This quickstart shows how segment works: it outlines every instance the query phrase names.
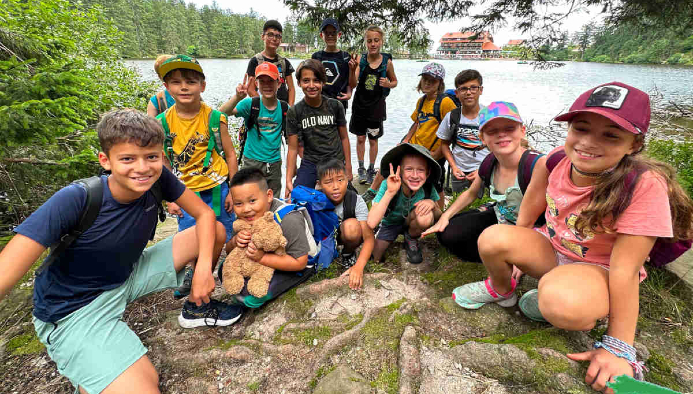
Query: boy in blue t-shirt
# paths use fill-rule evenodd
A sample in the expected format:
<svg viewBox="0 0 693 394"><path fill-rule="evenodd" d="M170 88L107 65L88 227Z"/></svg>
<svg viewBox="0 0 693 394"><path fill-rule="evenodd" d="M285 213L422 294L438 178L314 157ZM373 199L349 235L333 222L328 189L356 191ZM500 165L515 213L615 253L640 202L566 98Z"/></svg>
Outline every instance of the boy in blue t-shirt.
<svg viewBox="0 0 693 394"><path fill-rule="evenodd" d="M121 318L128 303L149 293L179 286L183 280L183 269L187 263L197 260L190 298L199 308L216 309L209 297L215 286L212 268L222 249L226 234L223 225L217 222L213 211L163 166L162 154L163 130L155 119L131 108L106 113L97 127L101 148L99 163L112 174L101 178L103 193L101 207L95 221L48 266L38 271L34 285L34 325L37 335L61 374L67 377L80 392L100 393L108 387L108 392L158 392L158 375L152 363L145 355L147 351L137 336ZM76 228L86 207L87 190L82 186L73 183L55 194L14 230L16 234L0 254L0 299L4 298L46 249L60 240L61 236ZM160 182L163 200L176 202L197 220L195 226L145 249L156 228L158 215L157 200L150 190L156 181ZM230 325L240 317L240 312L233 316L219 316L216 325Z"/></svg>
<svg viewBox="0 0 693 394"><path fill-rule="evenodd" d="M235 95L219 108L228 115L238 116L245 120L247 135L243 151L242 168L255 168L260 170L275 195L280 196L282 167L281 148L283 117L281 101L276 97L280 78L278 68L272 63L266 62L257 66L255 70L255 81L257 81L257 90L260 95L259 100L247 96L250 81L247 74L243 82L237 86ZM253 123L248 127L253 99L259 106L259 111Z"/></svg>

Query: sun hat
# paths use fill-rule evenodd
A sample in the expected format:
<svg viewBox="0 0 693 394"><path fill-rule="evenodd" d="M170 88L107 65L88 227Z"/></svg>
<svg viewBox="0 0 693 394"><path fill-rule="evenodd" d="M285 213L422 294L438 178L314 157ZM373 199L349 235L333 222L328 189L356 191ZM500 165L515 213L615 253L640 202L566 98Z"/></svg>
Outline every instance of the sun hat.
<svg viewBox="0 0 693 394"><path fill-rule="evenodd" d="M611 120L620 127L634 134L645 134L648 130L651 114L649 95L641 90L620 82L612 82L600 85L581 94L567 112L556 117L554 121L571 121L577 114L588 112L599 114Z"/></svg>
<svg viewBox="0 0 693 394"><path fill-rule="evenodd" d="M420 145L408 143L403 143L389 150L381 160L380 171L381 175L386 178L390 175L390 170L389 165L392 164L394 172L401 163L402 158L406 155L411 154L415 154L423 156L427 161L431 172L426 181L426 183L435 182L440 178L441 170L440 166L432 156L428 149Z"/></svg>
<svg viewBox="0 0 693 394"><path fill-rule="evenodd" d="M255 79L262 75L268 76L275 80L279 80L279 72L277 67L275 64L267 62L263 62L256 67L255 72Z"/></svg>
<svg viewBox="0 0 693 394"><path fill-rule="evenodd" d="M496 101L481 109L479 113L479 130L481 131L486 124L490 121L497 118L506 118L518 122L522 124L523 122L517 108L513 103L501 101Z"/></svg>
<svg viewBox="0 0 693 394"><path fill-rule="evenodd" d="M442 65L438 63L432 62L424 66L422 72L418 76L425 75L429 75L435 78L440 80L444 80L445 76L445 70Z"/></svg>
<svg viewBox="0 0 693 394"><path fill-rule="evenodd" d="M336 32L340 32L340 28L339 24L337 20L333 18L327 18L322 21L319 31L322 32L325 28L326 27L330 25L334 27L336 31Z"/></svg>
<svg viewBox="0 0 693 394"><path fill-rule="evenodd" d="M202 69L199 63L195 58L185 55L179 54L163 62L159 68L158 72L161 79L163 80L166 75L171 71L178 69L189 69L197 71L204 76Z"/></svg>

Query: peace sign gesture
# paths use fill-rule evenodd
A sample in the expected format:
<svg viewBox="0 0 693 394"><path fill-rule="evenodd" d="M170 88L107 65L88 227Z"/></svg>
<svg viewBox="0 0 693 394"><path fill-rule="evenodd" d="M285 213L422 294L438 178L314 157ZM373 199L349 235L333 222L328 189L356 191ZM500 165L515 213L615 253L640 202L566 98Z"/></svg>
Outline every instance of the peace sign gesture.
<svg viewBox="0 0 693 394"><path fill-rule="evenodd" d="M240 99L242 99L246 97L248 93L249 81L250 83L249 78L247 72L244 76L243 82L237 85L236 90L236 96Z"/></svg>
<svg viewBox="0 0 693 394"><path fill-rule="evenodd" d="M396 172L393 169L392 163L390 163L390 174L387 179L387 193L393 195L397 193L400 189L401 185L400 171L400 167L398 164Z"/></svg>

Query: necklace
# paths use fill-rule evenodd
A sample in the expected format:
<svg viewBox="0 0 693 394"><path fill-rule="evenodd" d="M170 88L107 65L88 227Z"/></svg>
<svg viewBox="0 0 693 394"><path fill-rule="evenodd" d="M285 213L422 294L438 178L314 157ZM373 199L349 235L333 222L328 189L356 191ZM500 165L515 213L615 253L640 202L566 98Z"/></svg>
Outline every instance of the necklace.
<svg viewBox="0 0 693 394"><path fill-rule="evenodd" d="M611 173L618 165L600 172L594 173L585 172L580 170L571 163L571 169L573 170L582 176L590 178L596 178L600 177L605 176Z"/></svg>

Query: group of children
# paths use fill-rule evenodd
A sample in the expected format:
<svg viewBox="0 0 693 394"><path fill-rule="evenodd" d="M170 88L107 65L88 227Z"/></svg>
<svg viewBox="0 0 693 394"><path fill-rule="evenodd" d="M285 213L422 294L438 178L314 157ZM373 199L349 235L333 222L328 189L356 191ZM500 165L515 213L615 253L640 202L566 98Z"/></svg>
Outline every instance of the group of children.
<svg viewBox="0 0 693 394"><path fill-rule="evenodd" d="M149 293L177 286L176 297L188 296L178 321L183 328L234 324L247 307L256 308L309 278L316 269L310 265L305 216L296 210L285 215L280 224L287 241L286 255L267 254L254 246L248 231L232 232L235 218L251 221L284 207L281 197L281 140L288 140L284 199L299 185L320 190L333 205L340 222L336 234L351 289L362 288L364 267L371 258L379 261L390 244L402 233L409 263L424 261L417 239L435 232L441 244L465 260L482 262L490 274L486 280L456 287L451 295L459 306L472 310L492 302L509 308L518 302L514 289L523 272L540 279L538 289L525 293L518 303L525 316L569 330L589 330L597 320L609 315L609 329L592 351L569 355L571 359L590 361L586 381L599 391L618 374L642 376L642 362L636 360L633 344L638 313L638 283L647 277L643 266L657 238L690 239L693 214L692 202L675 180L670 166L640 157L650 118L649 95L623 83L613 82L585 91L557 121L569 122L565 144L546 155L527 149L522 118L515 104L501 101L479 105L483 79L476 70L465 70L455 77L455 95L461 106L444 93L445 68L435 62L425 66L417 89L423 93L412 116L413 123L401 144L384 154L377 179L374 163L386 113L385 96L397 83L391 58L382 52L383 30L370 26L364 34L368 52L357 59L335 47L341 33L336 19L325 19L319 31L327 47L296 68L296 81L306 97L294 105L293 69L289 61L276 53L283 29L277 21L267 21L262 34L266 49L250 60L247 74L232 98L216 111L201 101L206 76L196 59L181 55L158 59L155 67L167 90L151 99L147 114L125 108L104 114L97 127L101 150L98 161L109 174L98 177L100 210L90 227L80 232L58 257L37 272L34 288L34 323L37 334L61 372L83 393L158 392L158 376L140 340L121 318L127 304ZM48 247L53 248L81 222L92 197L91 186L78 183L64 187L14 230L16 234L0 254L0 298L4 297ZM223 249L229 250L244 247L249 258L276 270L267 297L256 298L243 291L234 304L209 299L216 283L212 273ZM350 188L352 173L345 110L355 88L349 131L357 135L358 179L372 184L365 199ZM156 227L158 204L162 200L178 219L179 233L145 249ZM244 118L247 131L240 168L228 131L227 114ZM444 163L448 162L454 192L463 192L444 210ZM494 203L481 209L460 212L487 190ZM370 167L364 165L366 135L370 145ZM599 94L606 89L617 92L604 99Z"/></svg>

